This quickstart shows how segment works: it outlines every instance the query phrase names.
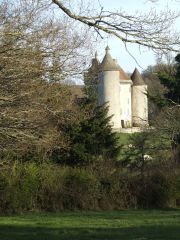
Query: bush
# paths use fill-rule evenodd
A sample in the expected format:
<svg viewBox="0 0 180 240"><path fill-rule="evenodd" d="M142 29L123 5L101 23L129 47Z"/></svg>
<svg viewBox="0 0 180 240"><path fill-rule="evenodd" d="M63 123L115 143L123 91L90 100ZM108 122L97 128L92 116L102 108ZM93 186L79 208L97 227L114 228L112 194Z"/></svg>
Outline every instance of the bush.
<svg viewBox="0 0 180 240"><path fill-rule="evenodd" d="M153 171L151 174L139 179L139 183L140 184L137 200L138 198L138 203L139 207L146 208L162 208L175 207L176 205L175 201L176 197L176 178L174 174L173 173L158 171Z"/></svg>
<svg viewBox="0 0 180 240"><path fill-rule="evenodd" d="M100 208L106 210L117 209L121 209L134 208L136 205L136 199L134 198L132 186L133 178L134 177L126 172L124 173L120 171L115 171L114 173L110 174L106 173L101 179L100 177L100 184L101 182L100 189L101 197L99 202L100 206Z"/></svg>
<svg viewBox="0 0 180 240"><path fill-rule="evenodd" d="M47 164L42 164L40 170L40 183L41 183L39 191L39 195L38 208L42 210L49 211L59 211L63 210L63 206L62 202L63 198L63 183L64 175L66 171L66 168L60 168L55 165Z"/></svg>
<svg viewBox="0 0 180 240"><path fill-rule="evenodd" d="M79 169L69 169L64 177L64 181L63 204L65 209L71 209L69 210L76 209L87 209L85 210L93 209L97 209L98 207L99 186L99 183L97 179L94 175L90 173L85 170Z"/></svg>
<svg viewBox="0 0 180 240"><path fill-rule="evenodd" d="M14 164L11 168L7 168L3 173L7 183L5 191L5 193L4 201L7 209L4 210L9 210L12 212L18 212L30 210L38 208L37 207L37 199L39 188L39 170L37 165L33 163L24 165L17 163L18 164Z"/></svg>
<svg viewBox="0 0 180 240"><path fill-rule="evenodd" d="M175 207L180 198L180 179L178 171L169 170L153 171L141 175L137 173L130 173L126 170L122 170L113 168L100 167L95 170L66 167L61 167L57 165L49 164L44 164L40 165L33 163L24 163L26 164L15 163L14 165L5 167L0 172L0 213L7 213L31 211L33 210L44 211L81 210L106 210L117 209L140 208L156 208Z"/></svg>
<svg viewBox="0 0 180 240"><path fill-rule="evenodd" d="M4 213L7 207L6 204L7 206L7 201L6 198L7 200L6 192L7 194L8 183L6 177L5 178L4 174L1 173L0 178L0 213Z"/></svg>

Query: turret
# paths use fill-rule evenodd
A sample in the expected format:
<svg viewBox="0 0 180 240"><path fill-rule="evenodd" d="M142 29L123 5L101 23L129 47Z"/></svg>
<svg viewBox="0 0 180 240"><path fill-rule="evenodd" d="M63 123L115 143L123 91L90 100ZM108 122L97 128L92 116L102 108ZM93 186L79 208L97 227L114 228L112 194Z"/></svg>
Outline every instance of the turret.
<svg viewBox="0 0 180 240"><path fill-rule="evenodd" d="M144 126L148 125L148 109L147 90L147 86L138 70L136 69L135 69L131 77L133 83L132 90L132 118L133 126L141 127Z"/></svg>
<svg viewBox="0 0 180 240"><path fill-rule="evenodd" d="M110 50L108 46L106 48L106 52L102 62L100 65L100 70L98 80L99 78L98 91L98 101L99 105L101 105L105 103L107 103L109 108L108 115L113 117L111 119L112 128L117 129L121 128L120 111L120 85L119 72L119 68L118 64L114 61L110 54Z"/></svg>
<svg viewBox="0 0 180 240"><path fill-rule="evenodd" d="M100 63L98 59L98 55L96 51L95 56L92 60L92 62L91 66L89 70L93 71L97 71L96 72L100 69L99 68Z"/></svg>
<svg viewBox="0 0 180 240"><path fill-rule="evenodd" d="M90 67L84 75L84 80L85 84L90 85L97 85L98 77L100 62L99 62L97 53L96 51L95 56L92 60L91 65Z"/></svg>

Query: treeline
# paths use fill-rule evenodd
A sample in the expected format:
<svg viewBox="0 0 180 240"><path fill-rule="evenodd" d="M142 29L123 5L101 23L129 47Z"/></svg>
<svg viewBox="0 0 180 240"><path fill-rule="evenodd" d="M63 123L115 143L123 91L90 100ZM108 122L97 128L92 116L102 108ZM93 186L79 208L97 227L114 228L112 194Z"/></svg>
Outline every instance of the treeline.
<svg viewBox="0 0 180 240"><path fill-rule="evenodd" d="M112 172L106 167L93 170L88 168L84 169L80 168L62 167L52 164L45 164L39 165L32 163L22 164L18 163L3 169L0 174L0 212L4 214L31 211L51 211L74 210L100 210L148 208L160 208L175 207L180 203L176 202L179 196L180 172L177 170L166 170L158 166L147 174L143 176L136 173L129 173L128 171L116 169Z"/></svg>

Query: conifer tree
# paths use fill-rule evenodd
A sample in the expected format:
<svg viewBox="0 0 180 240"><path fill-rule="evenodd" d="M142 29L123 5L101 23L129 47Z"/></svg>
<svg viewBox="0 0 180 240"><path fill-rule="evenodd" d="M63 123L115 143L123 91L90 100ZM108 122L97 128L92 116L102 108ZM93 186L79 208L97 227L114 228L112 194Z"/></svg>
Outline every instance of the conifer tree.
<svg viewBox="0 0 180 240"><path fill-rule="evenodd" d="M84 115L80 121L70 126L68 130L70 134L71 144L71 163L86 165L87 164L96 161L100 159L104 160L107 159L116 159L118 155L120 148L118 144L117 134L113 132L110 123L111 116L108 116L108 108L107 104L101 105L103 106L98 106L98 81L99 63L97 59L97 53L92 61L92 65L89 70L84 77L84 90L85 96L79 103L80 111L84 112Z"/></svg>
<svg viewBox="0 0 180 240"><path fill-rule="evenodd" d="M97 161L109 159L115 160L117 158L120 148L118 142L117 134L113 132L110 123L111 116L108 116L108 108L107 104L100 106L97 105L97 81L91 81L90 77L95 75L90 74L85 76L85 83L84 90L85 96L77 101L78 106L81 113L80 118L74 122L69 124L71 125L66 124L65 129L66 133L69 137L69 146L65 149L61 149L53 153L53 158L56 162L76 166L83 166L88 165Z"/></svg>
<svg viewBox="0 0 180 240"><path fill-rule="evenodd" d="M86 163L98 160L99 157L106 158L110 158L115 159L113 158L117 157L118 150L116 134L112 132L111 127L109 123L110 119L107 115L108 107L104 105L103 106L99 106L94 109L94 113L91 117L84 120L71 127L70 134L72 141L72 147L71 149L73 157L77 160Z"/></svg>
<svg viewBox="0 0 180 240"><path fill-rule="evenodd" d="M161 113L158 119L158 125L159 129L162 129L169 137L171 142L173 157L174 162L176 163L180 163L180 124L179 120L180 112L180 63L180 54L178 54L175 58L176 62L175 67L175 73L173 74L159 73L159 77L162 84L166 87L167 87L168 91L165 95L166 101L167 99L166 103L162 109Z"/></svg>
<svg viewBox="0 0 180 240"><path fill-rule="evenodd" d="M175 58L176 63L174 67L175 69L174 73L172 75L171 71L170 73L163 71L164 72L160 71L158 74L159 78L161 82L168 90L165 96L170 103L174 102L179 104L180 102L180 67L180 54L178 54Z"/></svg>

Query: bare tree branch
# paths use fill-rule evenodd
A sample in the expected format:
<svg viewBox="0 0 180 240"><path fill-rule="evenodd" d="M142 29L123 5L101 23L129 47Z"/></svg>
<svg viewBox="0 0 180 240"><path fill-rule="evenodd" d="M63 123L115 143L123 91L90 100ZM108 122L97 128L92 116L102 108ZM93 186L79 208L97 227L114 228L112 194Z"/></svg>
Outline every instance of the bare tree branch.
<svg viewBox="0 0 180 240"><path fill-rule="evenodd" d="M112 35L116 37L125 43L133 43L150 48L156 52L165 52L170 51L179 52L180 37L178 33L172 31L172 27L175 20L180 16L180 12L174 12L167 9L167 11L163 11L158 14L153 8L149 13L145 14L137 13L133 16L121 11L114 12L104 11L102 7L101 10L96 16L89 16L79 15L71 11L70 8L66 7L62 0L52 0L52 2L58 6L65 14L71 18L84 24L91 28L93 28L98 32L103 32Z"/></svg>

